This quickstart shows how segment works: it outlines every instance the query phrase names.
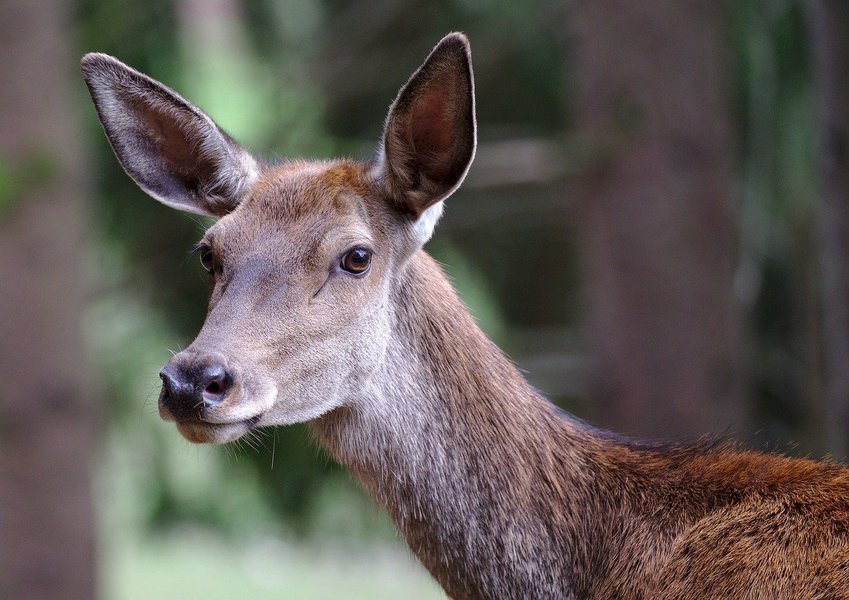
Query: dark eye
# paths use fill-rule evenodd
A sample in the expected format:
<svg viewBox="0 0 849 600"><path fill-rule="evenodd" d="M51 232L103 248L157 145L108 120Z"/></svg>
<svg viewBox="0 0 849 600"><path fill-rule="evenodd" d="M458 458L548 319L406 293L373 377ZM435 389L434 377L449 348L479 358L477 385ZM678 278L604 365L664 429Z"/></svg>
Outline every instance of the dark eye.
<svg viewBox="0 0 849 600"><path fill-rule="evenodd" d="M372 256L372 251L366 248L360 247L355 247L347 252L342 259L340 267L346 271L353 274L364 274L369 268Z"/></svg>
<svg viewBox="0 0 849 600"><path fill-rule="evenodd" d="M208 273L212 273L214 269L214 258L213 253L211 247L205 244L199 245L198 251L201 263L203 267Z"/></svg>

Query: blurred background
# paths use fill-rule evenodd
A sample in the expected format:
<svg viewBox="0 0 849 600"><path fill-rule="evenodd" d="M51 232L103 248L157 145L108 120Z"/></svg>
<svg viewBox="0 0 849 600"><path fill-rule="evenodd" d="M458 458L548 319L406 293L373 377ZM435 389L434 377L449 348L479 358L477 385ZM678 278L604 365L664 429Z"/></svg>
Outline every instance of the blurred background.
<svg viewBox="0 0 849 600"><path fill-rule="evenodd" d="M694 440L707 433L732 436L748 447L845 460L849 447L849 5L843 0L525 0L145 0L87 0L44 2L0 1L0 598L441 598L441 593L410 557L385 517L298 426L268 431L261 442L218 447L193 447L157 417L158 369L199 330L206 310L206 281L196 259L186 254L208 223L162 207L137 189L112 156L76 68L84 51L106 51L188 96L254 152L270 157L370 157L379 139L383 117L398 88L445 32L462 29L472 40L477 87L480 150L463 188L453 196L428 250L442 261L482 327L509 353L537 387L565 409L602 426L643 437Z"/></svg>

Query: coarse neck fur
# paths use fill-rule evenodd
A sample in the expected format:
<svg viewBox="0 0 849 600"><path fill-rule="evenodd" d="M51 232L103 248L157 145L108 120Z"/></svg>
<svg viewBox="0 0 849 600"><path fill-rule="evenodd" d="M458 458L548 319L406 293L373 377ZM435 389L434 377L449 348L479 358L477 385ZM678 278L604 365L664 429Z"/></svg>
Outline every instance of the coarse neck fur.
<svg viewBox="0 0 849 600"><path fill-rule="evenodd" d="M419 251L401 273L391 305L395 307L392 338L379 370L359 398L311 423L316 437L338 461L347 466L389 513L417 557L453 598L607 599L702 598L689 576L699 572L708 590L716 545L733 538L745 547L745 527L785 528L787 537L811 535L820 544L832 543L823 582L838 575L844 540L831 530L849 517L849 473L840 465L737 450L723 443L703 443L688 447L638 442L590 426L559 411L532 388L499 349L480 331L434 260ZM731 557L741 572L756 573L756 589L775 589L783 599L822 584L803 567L804 578L787 575L781 554L765 550ZM740 581L732 580L729 594L747 593ZM789 526L786 510L800 516ZM695 551L706 556L691 564Z"/></svg>
<svg viewBox="0 0 849 600"><path fill-rule="evenodd" d="M477 327L435 262L422 251L409 262L396 289L393 337L373 385L347 406L313 423L314 433L336 458L348 467L388 511L415 554L453 597L572 597L573 553L570 540L581 527L579 515L590 488L587 460L580 450L582 440L590 438L577 423L561 417L556 408L536 393L507 358ZM551 504L557 505L558 514L551 514Z"/></svg>

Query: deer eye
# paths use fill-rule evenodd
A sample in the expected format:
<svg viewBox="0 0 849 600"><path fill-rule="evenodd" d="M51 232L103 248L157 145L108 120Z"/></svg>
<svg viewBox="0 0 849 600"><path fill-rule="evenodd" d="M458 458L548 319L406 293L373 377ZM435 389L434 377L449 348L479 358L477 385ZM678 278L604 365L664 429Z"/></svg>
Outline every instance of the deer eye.
<svg viewBox="0 0 849 600"><path fill-rule="evenodd" d="M356 275L362 275L369 269L373 252L365 247L355 247L347 252L343 257L340 265L343 270Z"/></svg>
<svg viewBox="0 0 849 600"><path fill-rule="evenodd" d="M214 257L213 252L210 246L206 244L199 244L196 250L198 252L202 266L208 273L212 273L214 269Z"/></svg>

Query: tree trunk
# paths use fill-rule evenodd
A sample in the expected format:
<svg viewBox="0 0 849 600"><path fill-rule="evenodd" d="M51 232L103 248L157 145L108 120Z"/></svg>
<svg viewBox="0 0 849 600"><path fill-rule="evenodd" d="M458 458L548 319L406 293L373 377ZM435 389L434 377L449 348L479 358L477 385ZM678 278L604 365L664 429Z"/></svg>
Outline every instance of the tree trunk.
<svg viewBox="0 0 849 600"><path fill-rule="evenodd" d="M70 92L78 58L70 45L70 3L8 0L0 5L0 166L0 356L0 594L3 599L91 599L96 595L91 484L95 441L94 406L87 386L81 322L83 307L82 244L85 228L83 216L83 168L74 117L75 95Z"/></svg>
<svg viewBox="0 0 849 600"><path fill-rule="evenodd" d="M827 387L826 424L829 449L837 459L846 459L849 454L849 5L843 0L811 0L808 5L810 38L812 42L815 81L818 89L818 104L821 177L823 196L820 208L820 261L823 285L823 336Z"/></svg>
<svg viewBox="0 0 849 600"><path fill-rule="evenodd" d="M739 366L741 357L739 312L732 288L736 255L736 233L733 226L729 166L735 155L726 97L728 84L723 4L706 0L671 0L652 2L578 0L573 5L576 71L580 80L576 116L582 134L594 144L580 196L580 223L587 286L588 340L594 371L593 386L606 422L613 427L643 436L690 438L744 426Z"/></svg>

